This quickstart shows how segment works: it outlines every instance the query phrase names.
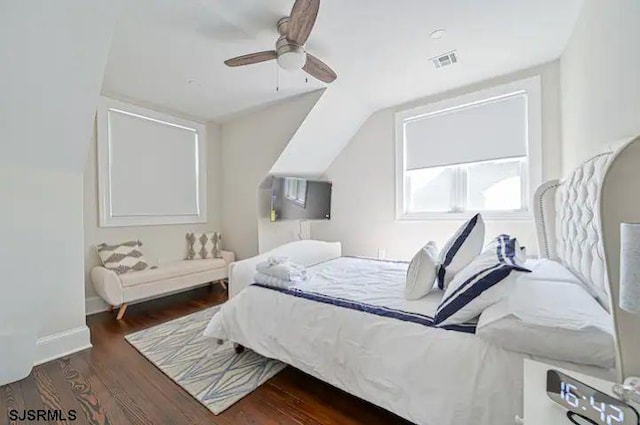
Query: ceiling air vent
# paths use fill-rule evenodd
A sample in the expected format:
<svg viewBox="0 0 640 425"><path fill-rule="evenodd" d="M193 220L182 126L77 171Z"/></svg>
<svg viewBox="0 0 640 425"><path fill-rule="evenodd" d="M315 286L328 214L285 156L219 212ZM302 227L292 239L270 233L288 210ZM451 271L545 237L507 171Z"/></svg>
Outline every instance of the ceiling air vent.
<svg viewBox="0 0 640 425"><path fill-rule="evenodd" d="M451 65L457 63L458 59L457 57L457 53L454 49L454 51L449 52L439 56L431 58L431 60L436 68L440 68Z"/></svg>

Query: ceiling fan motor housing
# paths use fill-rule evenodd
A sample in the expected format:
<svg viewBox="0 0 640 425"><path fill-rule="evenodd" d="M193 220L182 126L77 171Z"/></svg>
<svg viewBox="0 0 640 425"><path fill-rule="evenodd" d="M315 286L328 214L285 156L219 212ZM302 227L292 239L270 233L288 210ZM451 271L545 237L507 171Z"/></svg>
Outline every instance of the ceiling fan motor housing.
<svg viewBox="0 0 640 425"><path fill-rule="evenodd" d="M277 60L279 65L284 69L289 70L301 69L306 64L306 52L303 47L288 40L285 36L281 36L276 43Z"/></svg>
<svg viewBox="0 0 640 425"><path fill-rule="evenodd" d="M289 17L283 17L278 20L277 25L277 29L280 36L286 36L288 32L288 29Z"/></svg>

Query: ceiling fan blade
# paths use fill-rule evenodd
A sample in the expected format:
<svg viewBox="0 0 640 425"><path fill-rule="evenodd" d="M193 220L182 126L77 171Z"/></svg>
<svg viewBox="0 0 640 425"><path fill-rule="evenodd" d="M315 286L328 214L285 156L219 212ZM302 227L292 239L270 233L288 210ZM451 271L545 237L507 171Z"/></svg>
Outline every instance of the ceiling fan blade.
<svg viewBox="0 0 640 425"><path fill-rule="evenodd" d="M294 4L289 18L287 39L297 44L301 45L305 44L310 34L316 20L319 10L320 0L296 0Z"/></svg>
<svg viewBox="0 0 640 425"><path fill-rule="evenodd" d="M327 65L323 62L311 54L307 53L307 58L306 63L302 69L309 74L317 79L326 83L331 83L337 78L337 74Z"/></svg>
<svg viewBox="0 0 640 425"><path fill-rule="evenodd" d="M265 51L261 52L253 53L229 59L224 62L227 66L234 67L248 65L262 62L272 60L277 58L277 53L274 51Z"/></svg>

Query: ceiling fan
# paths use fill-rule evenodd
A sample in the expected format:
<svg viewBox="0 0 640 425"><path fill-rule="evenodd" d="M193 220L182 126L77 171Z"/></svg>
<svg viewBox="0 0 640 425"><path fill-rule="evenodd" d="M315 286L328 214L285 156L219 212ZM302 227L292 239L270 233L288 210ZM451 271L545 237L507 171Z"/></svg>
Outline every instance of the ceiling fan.
<svg viewBox="0 0 640 425"><path fill-rule="evenodd" d="M275 50L253 53L229 59L224 62L227 66L234 67L258 63L276 59L280 67L287 70L301 69L310 75L326 83L332 83L337 77L336 73L326 64L311 54L307 52L304 46L310 34L316 20L319 9L320 0L295 0L290 16L281 18L277 23L277 29L280 35L276 43Z"/></svg>

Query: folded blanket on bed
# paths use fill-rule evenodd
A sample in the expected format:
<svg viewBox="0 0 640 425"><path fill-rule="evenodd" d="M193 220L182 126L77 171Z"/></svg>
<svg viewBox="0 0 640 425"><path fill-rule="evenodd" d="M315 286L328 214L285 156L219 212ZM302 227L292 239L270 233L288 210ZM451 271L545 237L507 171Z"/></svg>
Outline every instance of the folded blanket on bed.
<svg viewBox="0 0 640 425"><path fill-rule="evenodd" d="M270 287L274 287L286 289L293 285L296 282L289 280L280 279L274 276L270 276L260 272L257 272L254 278L256 283L269 286Z"/></svg>
<svg viewBox="0 0 640 425"><path fill-rule="evenodd" d="M289 257L283 256L269 256L266 261L259 263L259 264L264 266L265 267L269 267L281 264L286 263L289 261Z"/></svg>
<svg viewBox="0 0 640 425"><path fill-rule="evenodd" d="M259 263L256 267L257 272L268 276L287 281L297 282L306 280L308 277L308 272L305 267L288 261L280 262L281 257L271 257L266 261Z"/></svg>

